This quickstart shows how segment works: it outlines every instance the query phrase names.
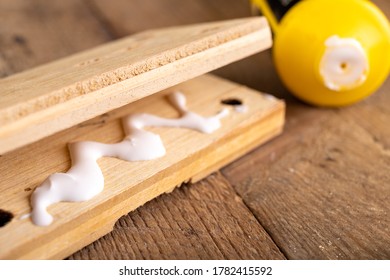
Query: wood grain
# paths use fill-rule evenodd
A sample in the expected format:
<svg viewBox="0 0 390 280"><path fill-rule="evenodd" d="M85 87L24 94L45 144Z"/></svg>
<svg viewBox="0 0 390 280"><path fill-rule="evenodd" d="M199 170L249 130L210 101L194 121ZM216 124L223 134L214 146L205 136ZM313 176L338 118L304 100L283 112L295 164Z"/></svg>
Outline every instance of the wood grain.
<svg viewBox="0 0 390 280"><path fill-rule="evenodd" d="M384 203L388 198L389 182L388 177L389 169L388 160L390 132L388 125L390 121L389 96L390 83L388 80L377 93L360 103L341 110L324 110L305 105L294 98L283 86L276 74L271 57L271 52L267 51L214 71L219 75L239 83L271 93L286 100L287 106L286 125L284 134L234 163L223 172L255 215L288 258L297 259L364 259L389 258L389 203ZM146 3L144 13L152 15L154 24L167 24L211 16L215 18L221 17L221 13L212 9L208 3L197 2L196 13L186 5L180 6L180 15L170 16L166 13L161 13L164 9L164 3L173 1L161 1L159 9L155 9ZM125 25L115 19L124 9L125 4L109 8L105 0L96 0L100 7L105 18L109 21L111 28L120 34L131 32L133 24L129 21ZM243 16L246 1L225 1L222 9L228 9L233 14ZM390 5L388 0L373 0L387 16L390 17ZM331 162L335 157L328 154L335 146L344 153L337 156L337 162ZM108 251L101 248L94 253L99 256ZM301 167L297 177L294 162ZM150 247L156 242L148 242ZM350 148L361 149L356 152ZM267 181L270 178L278 182ZM272 198L274 203L268 202Z"/></svg>
<svg viewBox="0 0 390 280"><path fill-rule="evenodd" d="M69 257L69 259L284 259L284 257L252 214L243 203L230 184L220 174L216 173L204 180L192 185L185 185L175 190L169 195L165 194L121 218L116 224L113 231L95 242Z"/></svg>
<svg viewBox="0 0 390 280"><path fill-rule="evenodd" d="M233 164L224 170L224 175L235 185L238 192L288 258L297 259L388 259L390 255L389 245L390 235L389 203L390 192L388 183L390 179L390 153L377 144L368 132L349 118L344 118L341 114L329 112L326 119L317 122L317 126L300 131L300 136L290 137L290 141L279 138L270 145ZM287 137L296 131L291 130ZM339 126L342 121L345 126ZM246 175L242 175L244 169Z"/></svg>
<svg viewBox="0 0 390 280"><path fill-rule="evenodd" d="M214 1L205 0L189 1L185 2L181 0L165 0L161 1L147 0L133 0L129 2L126 0L110 0L91 0L87 2L91 9L113 37L117 38L149 29L154 29L156 26L163 27L192 24L202 22L209 22L217 20L226 20L236 18L242 18L250 16L250 9L247 0L238 0L226 2L225 0L212 0Z"/></svg>
<svg viewBox="0 0 390 280"><path fill-rule="evenodd" d="M270 50L221 68L215 72L222 77L283 98L287 104L286 126L283 135L265 145L235 163L223 172L260 222L265 224L261 218L266 210L274 219L264 217L272 225L266 228L278 240L277 244L288 257L305 259L336 258L352 259L363 258L371 259L388 257L389 239L388 220L388 206L382 204L390 184L387 177L388 165L382 164L390 148L389 111L389 80L376 94L356 105L340 110L323 110L308 106L293 98L280 82L275 72ZM53 1L35 0L27 1L1 0L0 70L5 75L65 56L111 39L117 38L159 26L169 26L250 16L247 0L204 0L192 1L170 0L133 0ZM170 243L171 251L159 251L161 235L146 238L140 216L157 216L165 207L170 195L163 195L164 201L157 199L143 206L141 210L122 218L122 222L133 226L117 226L113 232L74 258L134 258L139 259L178 258L185 255L171 252L185 250L190 251L189 257L200 258L195 254L216 258L221 255L200 254L199 242L206 247L211 244L200 238L198 243L190 241L194 238L191 234L180 239L185 249L180 244ZM302 157L319 164L326 157L325 152L334 145L344 152L342 156L337 156L337 164L326 160L327 169L315 165L308 167L305 178L315 186L314 190L306 186L300 191L303 179L287 169L288 163L283 164L283 160L294 160L302 169ZM294 202L285 202L265 203L271 196L262 196L270 191L265 184L268 178L280 178L296 188L283 186L279 189L274 188L272 197L285 197L282 193L299 195L301 204L294 208L281 209L281 205L292 206ZM386 15L390 17L390 2L386 0L372 0L380 6ZM137 247L132 247L118 230L137 239ZM17 35L24 35L26 48L19 46L12 38ZM356 153L373 165L368 167L364 160L357 158L348 146L364 149ZM166 233L165 226L155 222L153 230ZM165 219L172 226L175 222L175 217L167 215ZM206 210L201 217L205 220L214 219ZM356 184L372 186L365 193ZM357 130L363 136L349 136L349 131ZM327 144L317 139L316 134L326 136ZM326 208L315 204L327 199ZM309 222L291 216L302 214ZM180 190L180 199L186 199L187 193ZM208 188L209 195L215 194L215 188ZM346 182L346 175L350 175L353 183ZM262 188L263 192L256 192L254 186ZM297 211L301 209L309 209L305 214ZM347 230L340 236L341 229L345 226ZM285 221L297 221L291 226ZM310 208L314 208L314 214L310 216ZM289 233L282 228L287 224ZM40 17L33 15L40 10ZM331 196L328 191L336 189ZM121 246L131 253L126 254ZM351 143L359 137L357 144ZM335 175L331 180L325 177ZM310 199L304 200L306 193ZM172 203L180 203L176 198ZM199 202L191 201L199 207ZM336 212L341 212L338 220ZM360 229L366 236L359 234Z"/></svg>
<svg viewBox="0 0 390 280"><path fill-rule="evenodd" d="M54 0L48 5L46 0L38 0L30 1L18 0L10 1L0 1L0 43L1 47L0 52L0 78L47 63L74 53L82 51L104 43L111 39L111 36L101 27L100 22L89 8L84 1L74 0L62 1Z"/></svg>
<svg viewBox="0 0 390 280"><path fill-rule="evenodd" d="M264 18L242 19L149 31L113 42L79 54L0 80L0 153L4 153L27 144L124 105L169 87L270 47L272 42L269 28Z"/></svg>
<svg viewBox="0 0 390 280"><path fill-rule="evenodd" d="M7 154L0 158L0 189L2 193L0 200L2 208L14 214L15 218L0 230L0 258L62 258L88 244L110 231L118 218L148 201L184 182L195 181L200 179L281 132L284 121L284 104L276 99L233 83L209 75L196 78L173 88L140 100L110 113L56 134L41 141ZM39 227L32 224L30 220L20 220L21 215L30 212L29 199L32 190L52 173L66 171L70 166L70 159L65 146L71 141L92 140L107 143L116 143L124 137L120 122L122 116L132 113L150 113L169 118L177 117L178 112L167 104L166 95L174 90L179 90L185 93L190 109L203 115L211 115L221 110L221 100L229 98L238 98L248 106L248 111L244 114L233 111L223 120L223 127L209 135L185 129L163 128L158 127L150 129L159 134L165 144L167 154L163 157L152 161L134 162L127 162L112 158L101 158L99 163L105 178L105 190L93 199L82 203L59 203L48 208L56 221L48 227Z"/></svg>
<svg viewBox="0 0 390 280"><path fill-rule="evenodd" d="M388 80L377 93L362 102L346 108L331 110L324 110L308 106L291 98L286 90L278 90L276 95L285 97L287 104L287 110L285 131L283 135L223 170L223 173L233 185L285 255L291 259L389 259L390 253L389 205L386 201L389 197L389 163L390 131L388 127L390 113L387 105L390 101L388 93L390 84ZM269 69L267 81L257 81L255 88L266 88L270 92L282 86L274 72L273 67L268 58L263 58L264 64ZM390 15L390 8L387 1L373 1L380 5L386 14ZM236 81L245 83L245 78L236 75Z"/></svg>

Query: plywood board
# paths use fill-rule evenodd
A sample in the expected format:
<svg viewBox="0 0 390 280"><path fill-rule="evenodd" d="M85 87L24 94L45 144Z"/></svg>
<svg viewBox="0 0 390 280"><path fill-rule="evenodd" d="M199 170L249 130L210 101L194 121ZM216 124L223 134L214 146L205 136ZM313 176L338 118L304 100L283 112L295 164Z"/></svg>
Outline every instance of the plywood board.
<svg viewBox="0 0 390 280"><path fill-rule="evenodd" d="M270 47L272 42L268 24L264 18L247 18L219 22L200 24L147 31L39 67L0 80L0 155L97 116L144 97L258 52Z"/></svg>
<svg viewBox="0 0 390 280"><path fill-rule="evenodd" d="M65 257L97 239L111 230L113 225L118 218L164 192L169 192L181 183L200 179L280 133L284 122L284 103L267 94L263 94L240 85L209 75L205 75L186 82L86 122L0 157L0 190L2 194L0 201L1 208L16 216L7 224L0 228L0 258L13 259L24 258L41 259ZM142 112L155 114L173 119L179 115L166 100L166 95L175 89L181 91L187 96L189 109L203 115L213 115L226 105L222 105L220 101L229 98L238 98L249 107L246 113L239 113L232 109L230 114L222 120L222 128L209 135L186 129L168 128L150 128L162 137L167 150L167 155L157 160L138 162L127 162L113 158L103 158L98 162L102 169L105 177L105 187L102 193L88 201L79 203L59 203L49 207L49 211L54 217L54 222L48 227L37 227L28 219L20 220L21 216L31 211L29 201L33 189L52 173L66 171L70 166L70 160L66 146L69 141L92 140L107 143L119 142L124 136L120 121L121 117L131 113Z"/></svg>

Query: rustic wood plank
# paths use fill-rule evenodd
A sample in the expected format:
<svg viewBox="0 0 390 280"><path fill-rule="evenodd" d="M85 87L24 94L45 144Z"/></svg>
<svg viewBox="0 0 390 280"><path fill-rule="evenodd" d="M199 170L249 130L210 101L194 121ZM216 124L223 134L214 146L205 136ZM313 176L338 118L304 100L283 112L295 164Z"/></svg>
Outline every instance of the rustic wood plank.
<svg viewBox="0 0 390 280"><path fill-rule="evenodd" d="M282 102L276 99L225 80L208 75L191 80L176 87L130 104L115 111L69 129L0 157L0 188L2 192L0 203L3 209L12 213L17 217L0 229L1 258L57 258L64 257L91 242L111 230L114 223L118 218L164 192L169 191L184 181L200 179L281 132L284 120L284 107ZM20 215L30 212L29 199L32 189L53 173L66 171L70 165L70 159L66 147L67 142L82 140L91 140L107 143L116 143L124 137L119 118L130 113L143 112L173 118L179 114L168 104L164 96L175 89L186 93L189 108L203 115L213 115L221 109L221 100L234 97L239 99L248 106L248 111L244 113L233 112L223 120L223 127L208 136L192 130L161 128L150 129L159 134L165 143L167 154L163 157L152 161L134 162L127 162L111 158L100 159L99 163L105 178L105 190L94 199L81 203L60 203L50 207L50 212L55 216L55 222L50 226L43 228L35 226L28 220L19 220Z"/></svg>
<svg viewBox="0 0 390 280"><path fill-rule="evenodd" d="M163 195L121 218L116 224L113 231L95 242L69 257L69 259L284 259L284 257L252 214L237 195L232 187L220 174L217 173L193 185L185 185L168 195Z"/></svg>
<svg viewBox="0 0 390 280"><path fill-rule="evenodd" d="M1 34L7 34L1 37L0 43L1 47L0 54L1 75L4 76L48 62L56 59L100 44L112 38L120 37L129 34L114 34L105 20L97 16L96 10L85 8L84 4L92 1L42 1L38 0L30 1L13 1L2 1L1 18L3 27ZM209 21L221 20L231 18L235 18L234 14L242 7L246 10L246 3L242 6L235 6L234 11L229 9L229 5L225 5L227 12L233 15L221 17L221 9L215 7L206 18L203 17L209 9L205 9L204 3L195 10L200 11L195 13L190 9L183 7L181 11L173 16L159 8L154 10L154 14L148 21L142 20L138 28L134 32L142 31L151 27L162 26ZM151 26L141 27L160 15L164 17L170 21L165 25L158 20ZM128 28L138 23L133 21L122 25ZM187 22L176 20L179 16L183 19L193 18ZM135 11L136 16L141 14L135 9L126 9L125 10ZM109 7L120 7L117 0L115 6L110 3ZM240 13L238 17L249 16L249 14ZM157 1L164 6L166 1ZM98 253L104 255L104 250ZM153 241L148 245L153 246ZM32 191L26 188L26 192Z"/></svg>
<svg viewBox="0 0 390 280"><path fill-rule="evenodd" d="M293 99L279 82L267 53L256 56L267 70L267 77L256 80L231 73L226 76L242 83L249 82L255 88L263 88L286 100L287 106L285 131L283 135L228 167L223 172L287 257L295 259L388 259L390 255L389 246L390 235L389 224L389 204L385 202L389 197L389 163L390 131L388 127L390 113L387 105L390 101L389 95L390 81L387 81L379 91L364 101L346 108L335 110L325 110L307 106ZM389 15L390 7L387 1L374 1ZM249 67L248 59L227 67L239 71L236 66ZM253 66L251 72L266 72L261 69L255 70Z"/></svg>
<svg viewBox="0 0 390 280"><path fill-rule="evenodd" d="M364 129L349 118L345 118L340 114L329 112L327 119L316 123L316 127L308 127L298 136L292 136L294 131L276 140L265 149L261 149L226 168L223 172L235 186L240 195L287 257L295 259L388 259L390 255L389 245L390 235L389 203L390 192L388 183L390 179L390 152L384 152L382 147L376 144L371 135ZM290 137L287 144L285 137Z"/></svg>
<svg viewBox="0 0 390 280"><path fill-rule="evenodd" d="M60 58L77 52L85 50L108 41L111 37L101 26L99 21L84 2L76 0L62 1L54 0L49 3L44 0L35 0L31 1L17 0L2 0L0 4L0 65L7 65L0 68L0 77L4 77Z"/></svg>
<svg viewBox="0 0 390 280"><path fill-rule="evenodd" d="M95 14L107 28L114 37L121 37L149 29L153 29L157 26L162 27L191 24L195 23L246 17L250 16L250 9L247 0L236 0L232 1L218 0L211 1L207 0L188 1L186 2L179 0L165 0L161 1L147 0L134 0L130 2L125 0L115 0L115 4L109 0L92 0L87 2L89 3L91 10L95 11Z"/></svg>
<svg viewBox="0 0 390 280"><path fill-rule="evenodd" d="M84 42L96 40L96 45L100 44L99 40L107 40L106 33L114 37L118 37L150 28L149 22L154 26L173 25L209 20L220 20L222 16L234 18L236 13L240 17L245 15L238 2L242 3L242 7L246 8L247 2L234 0L224 2L222 9L227 11L222 14L213 6L214 1L203 1L193 9L187 8L202 1L178 1L184 4L172 12L165 8L167 0L157 1L159 6L155 9L146 1L139 1L135 9L129 5L133 2L123 1L122 7L117 0L116 5L112 5L112 1L97 0L98 3L108 2L107 6L103 6L103 11L112 7L109 17L104 17L100 22L105 25L100 30L96 30L96 20L90 17L88 13L84 14L85 21L91 21L90 29L81 36L82 40L74 41L63 33L70 31L66 28L72 25L71 31L79 28L76 17L65 23L62 17L58 19L45 14L40 21L30 19L28 15L23 14L24 10L16 10L13 17L21 14L18 22L27 21L26 27L32 24L39 24L42 31L41 37L30 36L30 28L23 28L23 35L28 36L30 45L37 38L31 51L39 53L40 63L55 59L60 56L67 55L81 46ZM296 100L285 90L275 74L272 64L270 52L264 52L225 67L217 71L219 75L260 90L268 92L285 99L287 103L287 129L283 135L245 158L247 162L241 161L237 163L236 168L241 165L242 174L235 180L229 179L240 185L246 180L260 180L265 179L269 169L274 163L280 161L284 154L292 151L304 140L306 135L313 135L329 115L327 110L319 110L302 104ZM388 111L383 109L389 104L388 99L382 99L387 93L389 87L387 84L381 91L362 103L343 110L343 112L349 111L343 117L354 120L359 119L358 124L370 133L377 144L388 150L388 129L382 125L376 127L376 123L388 123ZM20 56L20 69L30 68L25 63L30 58L24 55L21 48L15 46L9 47L0 40L2 47L0 53L11 48L19 52L11 59L2 59L7 65L1 63L2 56L0 54L0 67L9 73L13 73L13 68L8 66ZM126 18L127 13L138 13L138 17L144 13L148 15L148 21L142 21L132 22L133 15ZM385 13L390 16L389 2L385 0L373 0L383 8ZM12 17L7 17L7 21L4 22L2 32L15 29L17 24L8 24ZM54 45L60 36L68 38L56 47L46 49L45 46ZM94 248L101 254L113 249L106 246ZM52 6L57 1L41 1L45 4L42 8ZM324 254L317 255L321 248L314 249L315 258L324 258ZM278 176L286 171L275 168L271 171ZM349 255L345 258L356 258L357 255L348 250ZM22 2L29 3L34 1L1 1L3 2L18 3ZM353 216L347 223L353 223L357 216ZM379 107L382 113L372 115ZM48 32L47 26L51 27L56 32ZM77 2L81 1L62 1L64 4ZM156 241L151 240L147 245L152 246ZM123 16L119 18L119 11L123 11ZM74 9L72 13L77 14L79 9ZM301 239L300 246L306 246ZM5 15L1 15L0 19L5 19ZM188 18L192 22L183 22ZM40 32L38 28L34 28L35 32ZM257 171L255 171L254 165L258 165ZM259 176L254 176L254 172L258 172ZM144 9L143 3L149 7ZM327 185L325 180L321 185ZM339 162L342 162L342 158L338 158ZM117 15L119 20L114 21ZM311 168L312 173L317 171ZM347 203L350 198L345 198ZM362 167L357 166L358 171ZM376 177L376 171L372 175ZM307 259L309 254L304 255ZM264 177L260 176L264 172ZM1 11L5 11L2 7ZM372 117L374 121L370 121Z"/></svg>
<svg viewBox="0 0 390 280"><path fill-rule="evenodd" d="M387 81L381 89L372 97L352 107L346 108L339 112L344 118L347 118L356 123L370 134L376 144L382 147L384 153L390 149L390 134L389 123L390 109L388 105L390 102L389 94L390 86L390 81Z"/></svg>
<svg viewBox="0 0 390 280"><path fill-rule="evenodd" d="M286 128L283 135L243 158L229 168L224 170L224 174L235 169L234 174L228 178L238 187L239 193L243 195L246 203L250 201L251 210L257 213L255 200L262 201L264 193L254 191L256 186L264 186L269 176L275 177L286 176L286 169L278 168L283 160L285 153L292 153L295 149L299 150L295 156L300 157L299 152L307 153L300 146L306 137L320 134L320 128L334 112L319 109L307 106L294 99L283 87L276 74L271 59L271 53L267 51L227 66L216 71L220 75L236 82L269 92L286 100L287 106ZM365 240L360 240L358 230L352 231L349 240L340 240L338 233L334 234L325 227L329 225L332 229L332 225L318 223L314 236L309 236L314 230L304 233L295 244L286 232L285 239L280 237L278 243L290 258L362 258L366 257L370 259L388 257L388 231L384 225L386 219L382 220L383 215L388 214L388 210L383 208L376 211L372 209L366 210L360 205L359 209L362 213L363 221L355 214L348 217L342 215L346 220L346 225L352 225L357 222L368 236ZM388 116L390 115L387 108L389 103L387 92L390 86L388 81L377 94L358 104L343 109L343 117L353 122L371 135L373 141L369 143L369 136L365 133L367 137L365 143L368 152L372 144L376 151L383 149L380 156L367 152L364 156L369 156L373 162L378 158L383 157L382 153L389 150L390 131L385 125L389 123ZM380 187L371 189L372 195L364 201L370 204L377 204L377 199L371 196L382 196ZM390 3L385 0L374 0L388 17L390 16ZM349 204L354 195L352 187L350 197L343 196L344 202L339 201L331 205L332 209L344 204ZM374 169L370 176L375 178L383 186L388 186L388 182L380 179L380 175ZM364 171L364 164L352 162L350 159L345 161L358 170ZM367 233L371 225L370 216L374 218L374 225L383 229ZM272 237L278 236L278 231L283 228L280 223L273 227ZM343 137L332 140L343 147L348 145L350 141L342 145ZM309 170L315 175L325 170L312 168ZM384 243L379 245L380 241L375 242L373 247L369 242L377 237ZM321 188L326 187L328 180L316 183ZM184 17L190 17L194 14L183 9ZM288 209L278 215L281 220L285 219L282 215L291 211ZM321 230L324 230L325 237L322 239L315 237L321 234ZM249 184L256 181L250 189L242 187ZM344 122L340 119L334 126L338 127ZM121 30L131 30L130 23ZM329 241L334 242L333 249L329 249ZM343 164L343 158L338 157L339 165ZM364 244L366 251L355 244ZM379 165L378 169L388 170L385 166ZM308 237L310 246L306 245L304 239ZM349 131L349 127L342 125L342 129ZM313 214L310 218L314 221L318 218ZM297 252L301 247L310 252L303 251ZM302 198L301 202L304 206L307 202ZM155 11L156 22L160 19ZM337 215L333 214L332 218L337 221ZM317 242L319 246L313 246L312 242ZM291 181L294 174L289 172ZM305 191L298 193L304 197ZM267 206L272 210L272 206L270 202ZM305 223L303 231L309 227ZM310 151L311 147L308 144L306 149ZM148 13L153 13L153 9L149 9ZM205 6L201 11L208 11ZM230 6L230 2L224 6ZM278 162L278 166L272 166ZM279 195L283 195L282 189ZM262 223L261 217L257 214ZM115 18L114 13L111 18ZM363 184L365 179L361 179ZM385 230L385 234L380 233ZM352 242L348 244L352 237Z"/></svg>
<svg viewBox="0 0 390 280"><path fill-rule="evenodd" d="M322 126L335 111L323 110L307 106L294 99L283 87L276 74L272 62L270 52L267 51L232 64L216 71L221 76L257 89L266 91L285 99L287 103L286 129L283 135L250 154L228 168L224 172L250 206L262 223L258 205L268 198L263 191L255 191L256 186L266 188L268 178L289 176L288 180L293 180L294 174L280 167L287 153L293 153L297 148L296 157L301 158L300 153L307 153L301 146L307 137L319 134ZM297 225L304 228L298 229L303 234L297 241L293 241L286 231L278 240L278 244L290 258L368 258L382 258L388 254L388 230L384 224L386 217L382 220L383 215L388 214L388 208L366 210L358 204L364 220L356 214L348 216L342 215L348 226L353 225L356 221L363 228L368 237L362 241L357 229L352 231L349 240L342 240L337 232L328 230L327 226L333 228L333 224L325 223L323 218L318 221L314 230L310 230L309 226L299 221ZM389 150L390 131L386 126L389 122L388 106L389 102L387 92L390 86L388 81L377 94L360 103L350 107L342 109L344 118L366 131L365 148L369 151L373 145L375 151L382 150L381 155L367 152L364 157L369 156L373 162ZM330 205L332 211L338 207L344 210L354 196L353 187L349 196L340 195L344 201L339 201ZM285 219L283 215L290 212L290 208L279 214L279 224L273 226L272 238L279 237L278 233L283 227ZM375 197L384 195L379 187L371 189L371 196L362 201L370 204L378 203ZM385 0L374 0L388 17L390 16L390 3ZM164 10L161 6L158 12L149 7L147 13L154 13L155 22L164 21L164 13L157 14ZM386 181L380 179L380 175L374 169L370 175L376 179L379 185L388 186ZM344 162L349 163L353 168L366 172L361 162L355 164L350 158ZM343 147L348 146L352 139L343 144L343 137L331 140ZM118 22L115 30L123 30L123 34L131 30L131 23L122 28ZM371 225L369 217L373 217L375 227L383 229L367 233ZM319 173L324 173L324 170L313 167L307 172L312 172L314 178ZM183 8L181 12L182 16L190 18L195 14L190 12ZM302 206L306 208L305 191L300 191ZM316 182L319 188L326 188L328 180ZM343 164L343 157L338 157L338 164L345 166L341 170L350 169ZM313 222L318 220L317 211L315 216L305 213ZM377 237L384 243L379 245L380 241L374 242L372 247L369 243ZM206 7L200 7L198 14L209 11ZM259 209L269 207L268 214L274 206L269 203ZM339 127L344 121L333 122L334 127ZM334 221L338 220L337 215L333 212L332 217ZM367 132L371 135L373 141L369 143ZM281 197L284 190L275 189ZM377 169L384 168L384 172L389 169L381 165ZM109 16L114 21L116 12ZM325 235L318 239L323 229ZM341 125L348 132L351 128ZM310 152L310 145L306 145L306 149ZM309 247L304 241L308 238ZM275 214L281 208L276 207ZM360 246L355 244L362 244L366 251ZM297 229L289 227L292 232ZM310 202L309 206L318 202ZM363 184L367 179L361 179ZM314 191L308 191L311 196ZM230 2L224 6L230 6ZM315 149L321 148L315 145ZM312 243L318 243L317 247ZM350 209L354 209L353 204Z"/></svg>

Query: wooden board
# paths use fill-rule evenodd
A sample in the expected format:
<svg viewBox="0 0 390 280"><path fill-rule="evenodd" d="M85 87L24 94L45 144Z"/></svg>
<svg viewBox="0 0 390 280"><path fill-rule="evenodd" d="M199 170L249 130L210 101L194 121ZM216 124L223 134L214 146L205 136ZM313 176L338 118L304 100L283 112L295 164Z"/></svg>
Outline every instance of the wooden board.
<svg viewBox="0 0 390 280"><path fill-rule="evenodd" d="M109 111L181 82L205 73L270 47L272 43L270 32L266 20L262 18L247 18L213 23L201 24L148 31L101 46L94 49L11 76L0 81L0 154L10 151Z"/></svg>
<svg viewBox="0 0 390 280"><path fill-rule="evenodd" d="M242 200L270 236L270 242L277 240L277 245L286 257L293 259L351 259L364 258L369 259L390 258L388 214L390 210L390 203L382 203L384 199L389 197L388 177L383 174L390 174L390 166L387 160L390 147L390 93L390 81L386 82L378 92L363 102L347 108L323 110L304 105L293 97L282 85L275 72L269 50L227 66L216 71L218 75L258 90L268 92L286 100L286 123L283 135L260 147L237 162L223 172L234 191L229 191L229 196L236 192L235 201ZM114 6L112 0L93 0L89 1L1 0L0 5L0 77L36 66L117 38L152 28L250 16L248 0L201 0L193 1L171 0L148 1L140 0L116 0ZM230 223L225 226L238 236L222 235L215 223L214 211L200 211L198 223L190 220L194 209L207 209L205 202L220 194L219 186L223 184L221 175L187 188L179 189L172 194L156 199L121 218L114 231L73 257L78 259L127 258L131 259L206 258L234 257L234 251L229 245L249 242L250 237L240 235L239 231L249 232L254 223L246 225L239 222L240 217L233 216L235 209L229 210L221 206L217 217ZM334 177L331 185L328 180L313 180L325 174L336 175L333 169L309 167L305 177L311 177L316 189L305 187L305 191L298 191L303 178L285 168L290 165L286 160L296 161L295 157L318 162L324 152L323 144L347 151L337 159L338 169L346 171L355 180L354 184L345 183L344 177ZM270 198L281 197L283 193L290 194L294 187L302 205L297 208L288 208L281 210L281 202L268 203ZM277 185L265 185L268 179L280 177L293 188L282 187L277 195L269 191ZM373 0L386 14L390 18L390 0ZM358 127L364 138L358 145L352 145L356 135L350 137L348 132ZM320 205L320 197L328 191L338 198ZM305 222L295 219L296 223L289 225L288 231L284 230L285 221L291 221L298 215L305 215ZM357 160L354 151L347 147L352 146L362 148L366 153L359 153L365 160ZM320 219L322 214L341 207L342 211L340 216L334 212L325 219ZM357 184L368 186L369 193L355 190ZM326 135L327 143L317 142L319 135ZM345 228L341 237L335 228ZM273 256L258 253L257 258ZM273 214L272 220L261 211ZM251 256L237 253L236 258ZM178 219L179 212L189 213ZM208 195L205 200L195 199L204 195ZM306 195L318 198L305 200ZM206 250L217 246L220 250ZM164 250L169 244L171 250ZM312 212L308 208L318 209ZM255 247L258 243L250 243Z"/></svg>
<svg viewBox="0 0 390 280"><path fill-rule="evenodd" d="M378 92L364 101L350 107L341 109L324 110L305 105L294 98L282 85L275 72L271 58L271 52L267 51L216 71L218 75L263 91L270 92L284 99L287 105L286 125L283 135L266 144L225 169L223 173L242 199L288 259L390 259L390 234L389 221L390 203L382 203L389 199L389 182L390 166L388 162L390 145L390 110L388 104L390 104L390 79L386 82ZM121 35L135 30L144 26L201 20L207 18L211 20L219 19L225 16L244 16L248 8L248 0L204 0L183 2L179 0L160 0L157 4L146 1L137 1L144 17L153 18L152 23L134 23L131 19L142 16L136 12L122 12L130 9L131 5L124 0L114 7L109 0L96 0L95 2L112 33ZM135 227L120 228L120 232L114 232L89 248L90 254L76 255L80 258L102 258L114 251L120 252L122 232L138 237L139 244L146 244L147 250L139 252L135 258L154 258L158 255L169 257L164 251L158 251L162 235L156 235L155 241L141 234L145 232L141 223L136 223L138 215L134 213L122 218ZM324 147L336 146L345 153L337 158L337 173L332 165L317 169L316 164L326 157ZM313 166L308 166L304 177L313 185L301 187L303 177L289 171L290 167L294 169L293 164L303 158L308 161L313 161ZM143 207L143 211L155 216L164 204L160 199ZM390 19L390 2L386 0L373 0L382 10ZM298 208L291 199L279 200L285 193L287 197L292 194L301 202ZM180 12L172 14L167 11L172 6L179 6ZM213 220L212 214L207 213L202 220L206 222ZM337 176L342 172L353 179L354 183L347 182L345 176ZM274 178L281 178L286 185L279 189L281 182L275 182ZM130 251L128 255L122 250L122 257L133 258ZM182 244L191 238L183 236L179 240ZM186 248L195 250L195 246L188 242ZM161 231L165 230L164 224L155 225ZM327 174L334 177L331 181L323 177ZM320 141L321 136L326 138L326 144ZM208 233L213 234L215 229L209 228ZM368 192L361 191L364 185ZM327 203L322 203L326 194ZM360 136L350 132L356 130ZM328 199L331 192L334 199ZM178 244L174 249L181 250ZM183 193L184 198L189 193ZM269 203L272 198L274 203Z"/></svg>
<svg viewBox="0 0 390 280"><path fill-rule="evenodd" d="M284 121L284 103L276 99L231 82L208 75L191 80L175 87L186 94L190 109L205 115L211 115L221 109L220 100L233 97L240 99L249 106L249 111L244 114L232 112L223 122L223 127L209 136L189 130L160 128L151 129L161 135L167 149L167 156L153 161L130 163L111 158L104 158L98 161L105 176L106 185L103 193L90 201L79 203L60 203L48 208L55 218L55 222L49 227L38 227L33 225L30 220L19 220L20 216L30 211L29 197L33 189L52 173L66 171L71 164L66 148L66 142L78 140L92 140L111 143L119 141L123 136L119 118L124 115L136 112L147 112L168 117L177 117L177 112L167 104L164 96L173 89L170 89L128 105L124 107L59 133L0 157L0 188L2 195L0 202L3 209L14 214L16 218L0 229L0 258L62 258L90 243L110 231L118 218L164 192L170 191L182 182L198 180L271 138L281 132Z"/></svg>
<svg viewBox="0 0 390 280"><path fill-rule="evenodd" d="M274 141L272 146L268 145L224 169L223 173L233 185L251 210L257 217L278 246L289 259L389 259L390 255L389 242L390 238L389 229L390 221L389 214L390 153L365 128L348 116L349 109L338 112L325 112L321 117L317 114L315 127L308 126L313 118L313 114L308 115L305 123L300 119L300 126L304 125L305 129L297 130L297 125L288 124L284 136ZM383 113L375 112L376 118ZM344 126L337 126L341 121Z"/></svg>

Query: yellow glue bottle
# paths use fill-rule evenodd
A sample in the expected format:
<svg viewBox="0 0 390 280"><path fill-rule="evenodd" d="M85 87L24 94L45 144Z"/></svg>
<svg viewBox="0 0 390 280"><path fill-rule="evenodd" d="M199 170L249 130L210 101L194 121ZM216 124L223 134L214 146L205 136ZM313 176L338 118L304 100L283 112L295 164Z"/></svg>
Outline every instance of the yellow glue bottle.
<svg viewBox="0 0 390 280"><path fill-rule="evenodd" d="M253 4L257 6L269 20L274 33L273 59L278 73L285 86L296 96L306 102L315 105L329 107L336 107L348 105L361 100L376 91L386 79L390 70L390 25L386 17L374 4L367 0L303 0L294 5L282 18L280 22L277 21L271 10L267 0L252 0Z"/></svg>

